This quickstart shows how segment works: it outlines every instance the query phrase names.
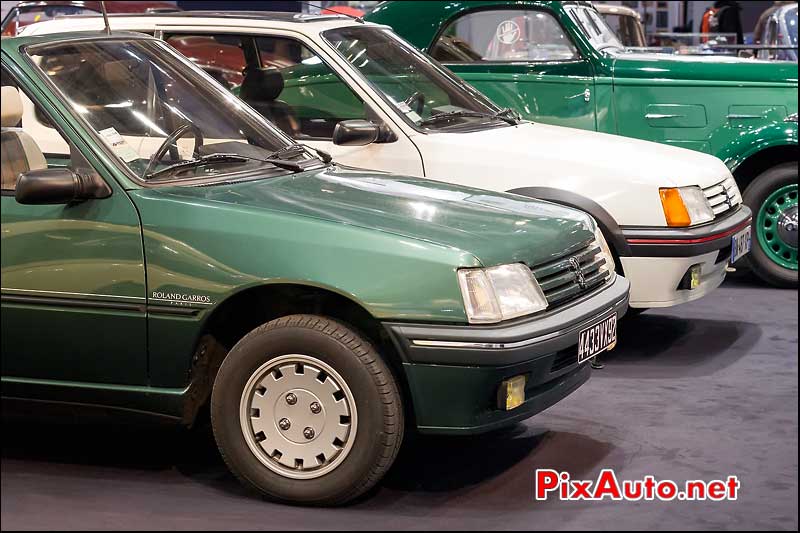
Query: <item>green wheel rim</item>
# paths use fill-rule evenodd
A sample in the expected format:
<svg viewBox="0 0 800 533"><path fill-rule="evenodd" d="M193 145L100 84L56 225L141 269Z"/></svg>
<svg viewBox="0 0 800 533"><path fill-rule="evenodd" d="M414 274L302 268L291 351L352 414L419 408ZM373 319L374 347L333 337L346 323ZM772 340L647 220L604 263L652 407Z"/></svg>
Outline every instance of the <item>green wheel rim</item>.
<svg viewBox="0 0 800 533"><path fill-rule="evenodd" d="M758 213L756 223L756 231L758 243L770 260L782 267L793 270L798 270L797 230L798 184L791 184L775 190L761 206ZM794 242L789 242L788 233L794 231Z"/></svg>

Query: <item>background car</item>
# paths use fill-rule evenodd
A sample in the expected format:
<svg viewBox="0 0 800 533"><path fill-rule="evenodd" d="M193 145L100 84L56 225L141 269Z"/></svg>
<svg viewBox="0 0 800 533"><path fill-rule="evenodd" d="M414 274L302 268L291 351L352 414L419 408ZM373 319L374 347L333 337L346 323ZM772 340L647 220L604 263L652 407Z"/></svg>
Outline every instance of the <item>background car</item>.
<svg viewBox="0 0 800 533"><path fill-rule="evenodd" d="M776 286L797 287L798 71L796 63L751 61L747 59L624 53L624 46L589 2L509 1L484 1L382 2L365 19L389 26L421 50L444 62L449 69L492 99L499 106L513 108L524 117L534 121L617 134L678 146L718 156L731 170L756 218L754 251L747 260L757 275ZM469 47L458 60L442 52L456 38L461 49Z"/></svg>
<svg viewBox="0 0 800 533"><path fill-rule="evenodd" d="M101 10L101 1L77 1L43 0L41 1L22 1L11 7L0 25L0 33L4 36L15 36L27 25L48 20L62 16L89 14L99 14ZM107 11L111 13L146 13L179 11L179 8L172 2L146 1L111 1L105 2Z"/></svg>
<svg viewBox="0 0 800 533"><path fill-rule="evenodd" d="M757 52L757 58L762 59L784 60L798 62L798 56L797 50L798 44L798 4L780 6L769 15L764 25L763 33L754 37L762 45L768 46L791 47L793 48L779 48L771 50L761 50Z"/></svg>
<svg viewBox="0 0 800 533"><path fill-rule="evenodd" d="M615 33L623 45L627 48L643 48L647 46L644 30L639 13L633 9L622 5L602 4L596 4L597 11L602 14L609 26Z"/></svg>

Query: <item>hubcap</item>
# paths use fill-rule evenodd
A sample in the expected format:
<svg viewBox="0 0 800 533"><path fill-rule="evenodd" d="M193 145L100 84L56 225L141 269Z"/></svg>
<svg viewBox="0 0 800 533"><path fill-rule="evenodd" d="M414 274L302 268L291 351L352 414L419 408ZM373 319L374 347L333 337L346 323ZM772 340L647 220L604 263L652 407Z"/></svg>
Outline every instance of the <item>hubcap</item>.
<svg viewBox="0 0 800 533"><path fill-rule="evenodd" d="M797 184L791 184L774 191L762 205L758 212L756 224L756 231L759 243L766 254L773 262L785 268L794 270L798 270L798 188Z"/></svg>
<svg viewBox="0 0 800 533"><path fill-rule="evenodd" d="M246 442L260 462L278 474L295 479L309 479L322 476L337 467L350 453L357 429L357 419L354 399L348 386L337 372L323 361L307 355L293 354L283 356L264 364L253 373L245 386L240 404L240 422Z"/></svg>

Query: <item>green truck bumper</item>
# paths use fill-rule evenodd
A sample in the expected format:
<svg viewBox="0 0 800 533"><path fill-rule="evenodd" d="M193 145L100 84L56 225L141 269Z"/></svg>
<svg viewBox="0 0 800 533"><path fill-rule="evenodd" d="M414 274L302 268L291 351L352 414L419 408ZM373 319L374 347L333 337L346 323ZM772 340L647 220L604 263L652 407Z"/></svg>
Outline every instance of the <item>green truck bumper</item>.
<svg viewBox="0 0 800 533"><path fill-rule="evenodd" d="M524 420L553 405L574 391L589 378L591 371L588 362L578 363L578 340L580 331L615 314L620 319L627 310L629 286L627 279L618 276L615 281L599 291L545 315L521 320L498 326L442 326L389 323L385 325L403 359L403 367L409 388L418 430L423 433L440 434L472 434L486 432ZM502 404L500 391L503 381L521 375L526 376L525 401L514 409L506 410Z"/></svg>

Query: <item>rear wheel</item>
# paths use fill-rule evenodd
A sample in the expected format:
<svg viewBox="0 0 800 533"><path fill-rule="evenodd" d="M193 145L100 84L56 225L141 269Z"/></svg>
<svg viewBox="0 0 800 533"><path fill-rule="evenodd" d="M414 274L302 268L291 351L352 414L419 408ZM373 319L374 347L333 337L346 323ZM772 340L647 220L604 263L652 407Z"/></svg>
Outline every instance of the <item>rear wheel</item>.
<svg viewBox="0 0 800 533"><path fill-rule="evenodd" d="M286 502L316 505L337 505L357 497L378 482L394 461L403 437L403 412L397 387L391 372L368 342L342 323L314 315L294 315L272 321L254 330L235 345L222 364L213 388L211 410L214 434L223 457L231 470L244 484L271 498Z"/></svg>
<svg viewBox="0 0 800 533"><path fill-rule="evenodd" d="M747 261L755 274L764 281L779 287L796 287L798 280L798 167L796 163L786 163L772 168L759 175L744 193L744 200L754 213L753 233L755 242Z"/></svg>

